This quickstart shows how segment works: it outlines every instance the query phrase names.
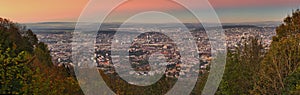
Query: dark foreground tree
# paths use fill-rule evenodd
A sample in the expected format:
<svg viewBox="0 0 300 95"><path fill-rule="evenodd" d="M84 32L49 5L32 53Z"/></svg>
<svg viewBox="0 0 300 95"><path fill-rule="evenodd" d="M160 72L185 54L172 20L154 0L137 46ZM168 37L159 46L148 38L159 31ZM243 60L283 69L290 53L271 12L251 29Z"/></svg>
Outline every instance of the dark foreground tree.
<svg viewBox="0 0 300 95"><path fill-rule="evenodd" d="M54 66L51 60L51 56L46 44L39 42L38 41L35 34L30 30L25 30L21 26L6 19L0 18L0 79L0 94L23 94L28 95L33 94L54 95L61 94L72 95L83 94L81 91L79 86L75 78L67 73L65 68L61 67Z"/></svg>

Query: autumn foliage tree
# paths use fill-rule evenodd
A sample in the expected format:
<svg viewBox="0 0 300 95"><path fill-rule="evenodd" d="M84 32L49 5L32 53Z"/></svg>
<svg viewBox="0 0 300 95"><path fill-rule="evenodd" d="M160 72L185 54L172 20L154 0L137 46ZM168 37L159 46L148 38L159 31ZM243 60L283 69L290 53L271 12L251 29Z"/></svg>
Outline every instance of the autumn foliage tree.
<svg viewBox="0 0 300 95"><path fill-rule="evenodd" d="M300 11L296 9L296 11L292 13L292 16L289 16L284 19L284 24L280 25L276 30L277 36L273 37L273 41L270 47L270 49L266 55L263 61L262 60L260 71L258 72L259 76L258 80L254 87L252 94L282 94L284 93L289 94L293 94L294 91L287 91L287 89L292 90L296 90L298 86L299 88L299 83L296 82L296 84L291 84L294 83L288 80L292 80L289 78L292 78L299 77L297 73L300 63L300 45L299 47L300 39ZM299 93L299 89L298 87L298 91ZM294 77L291 76L296 76Z"/></svg>
<svg viewBox="0 0 300 95"><path fill-rule="evenodd" d="M79 85L74 77L67 73L66 69L64 67L60 67L54 66L51 60L51 56L46 44L39 42L35 34L31 30L27 30L20 25L9 20L0 18L0 76L1 74L0 81L0 94L49 94L53 95L60 94L72 95L83 94L80 89Z"/></svg>
<svg viewBox="0 0 300 95"><path fill-rule="evenodd" d="M276 33L277 35L273 37L270 47L267 51L262 46L257 39L250 38L237 48L233 51L230 51L227 58L227 62L225 72L221 83L217 92L217 94L226 95L239 95L243 94L266 95L278 95L285 94L289 95L291 94L300 95L300 71L299 73L300 64L300 10L297 10L292 13L292 16L289 16L284 19L284 23L276 28Z"/></svg>

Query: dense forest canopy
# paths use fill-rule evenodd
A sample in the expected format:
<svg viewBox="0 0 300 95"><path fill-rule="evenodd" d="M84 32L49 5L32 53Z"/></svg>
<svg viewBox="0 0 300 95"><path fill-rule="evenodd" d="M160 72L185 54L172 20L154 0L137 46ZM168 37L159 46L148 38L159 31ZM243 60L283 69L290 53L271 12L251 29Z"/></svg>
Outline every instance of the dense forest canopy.
<svg viewBox="0 0 300 95"><path fill-rule="evenodd" d="M81 90L74 77L67 73L65 68L61 67L54 66L51 61L51 57L47 45L42 42L39 42L35 34L30 30L28 30L24 27L7 19L0 18L0 73L1 77L0 78L1 82L0 89L0 94L82 94Z"/></svg>
<svg viewBox="0 0 300 95"><path fill-rule="evenodd" d="M300 66L300 16L300 12L298 8L297 10L293 12L291 16L286 17L283 24L276 28L276 36L274 36L269 50L264 50L260 42L259 38L255 37L248 38L248 41L245 42L244 45L237 48L234 51L230 51L227 58L227 63L225 73L217 94L233 95L248 94L258 94L262 95L269 94L273 95L288 94L293 94L300 95L300 72L299 74Z"/></svg>

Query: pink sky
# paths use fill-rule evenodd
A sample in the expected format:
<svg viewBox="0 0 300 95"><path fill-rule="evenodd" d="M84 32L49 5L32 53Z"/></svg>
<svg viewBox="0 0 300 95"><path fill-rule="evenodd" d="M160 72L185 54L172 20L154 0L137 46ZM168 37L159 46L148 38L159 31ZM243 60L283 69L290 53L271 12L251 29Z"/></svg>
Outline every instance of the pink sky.
<svg viewBox="0 0 300 95"><path fill-rule="evenodd" d="M300 0L209 0L209 1L214 7L219 8L237 7L249 7L266 6L279 6L277 7L284 6L291 6L300 5Z"/></svg>
<svg viewBox="0 0 300 95"><path fill-rule="evenodd" d="M8 18L14 21L19 22L34 22L55 21L76 21L86 4L87 4L88 0L33 0L5 0L0 3L0 17ZM276 7L295 6L300 5L300 0L209 0L215 9L222 8L241 8L250 7L248 8L255 7ZM181 7L176 6L176 4L169 3L169 0L131 0L130 3L124 5L119 7L119 11L122 12L138 10L151 9L166 9L177 10ZM200 6L194 6L197 7L202 7Z"/></svg>

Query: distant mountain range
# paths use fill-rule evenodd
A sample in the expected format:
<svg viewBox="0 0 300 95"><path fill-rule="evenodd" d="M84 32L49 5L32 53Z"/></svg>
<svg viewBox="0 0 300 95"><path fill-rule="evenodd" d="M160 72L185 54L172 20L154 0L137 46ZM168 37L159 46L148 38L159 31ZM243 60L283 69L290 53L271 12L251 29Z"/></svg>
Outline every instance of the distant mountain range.
<svg viewBox="0 0 300 95"><path fill-rule="evenodd" d="M47 30L52 31L72 31L74 30L77 23L78 22L41 22L37 23L23 23L23 25L25 25L30 29L34 30L35 32L39 32ZM282 23L283 22L275 21L267 21L263 22L258 22L240 23L222 23L223 28L241 27L276 27ZM123 23L106 23L102 24L102 29L116 28L120 26ZM198 28L200 29L204 27L198 23L184 23L184 25L188 28ZM130 23L130 26L135 27L143 25L152 25L154 24L140 23ZM173 27L171 26L176 24L174 23L168 23L164 24L155 24L163 27ZM209 27L210 26L214 26L218 24L216 23L203 23L205 24Z"/></svg>

